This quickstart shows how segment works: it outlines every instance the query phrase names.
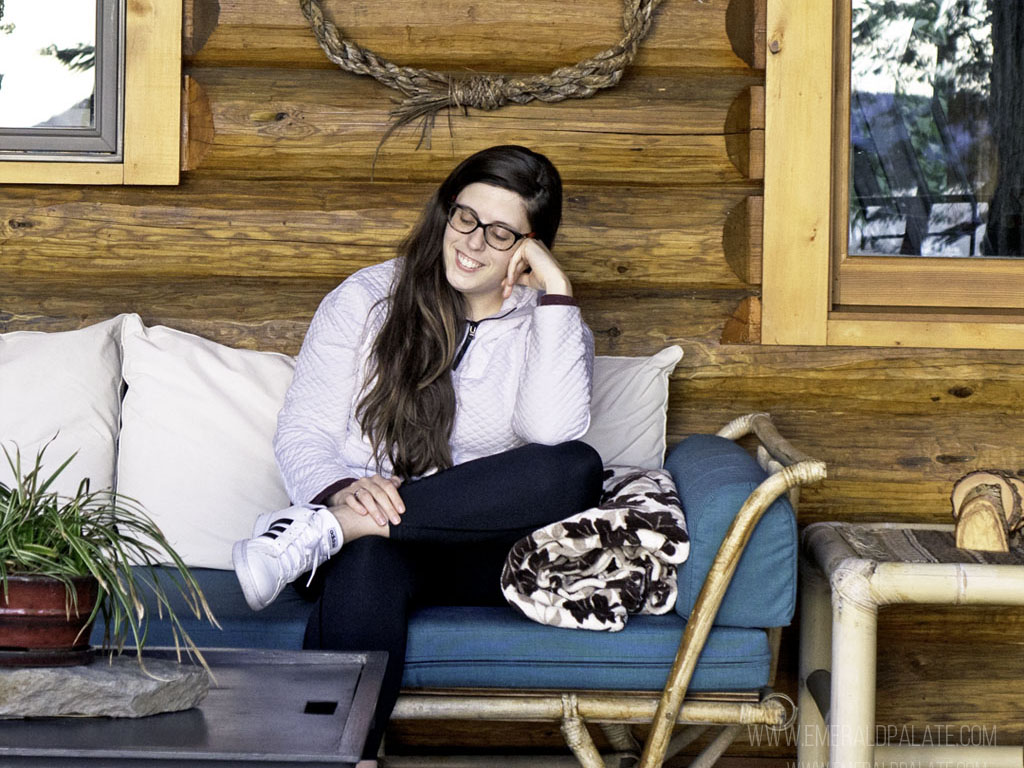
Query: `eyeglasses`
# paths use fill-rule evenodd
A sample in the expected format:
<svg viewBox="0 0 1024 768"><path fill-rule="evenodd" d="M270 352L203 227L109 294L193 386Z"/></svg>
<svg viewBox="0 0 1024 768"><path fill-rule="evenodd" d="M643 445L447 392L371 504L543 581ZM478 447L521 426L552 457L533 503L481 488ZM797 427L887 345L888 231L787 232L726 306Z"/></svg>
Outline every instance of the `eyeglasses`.
<svg viewBox="0 0 1024 768"><path fill-rule="evenodd" d="M483 224L472 210L458 203L453 203L448 214L448 222L457 233L470 234L478 228L482 228L485 242L494 249L501 251L507 251L522 239L535 237L535 233L521 234L499 223Z"/></svg>

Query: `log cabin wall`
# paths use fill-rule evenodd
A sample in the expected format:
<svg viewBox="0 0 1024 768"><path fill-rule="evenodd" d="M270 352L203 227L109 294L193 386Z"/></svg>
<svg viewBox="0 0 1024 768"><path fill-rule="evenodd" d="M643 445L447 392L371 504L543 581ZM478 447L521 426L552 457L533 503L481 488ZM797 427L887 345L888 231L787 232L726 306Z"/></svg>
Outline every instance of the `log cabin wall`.
<svg viewBox="0 0 1024 768"><path fill-rule="evenodd" d="M785 435L829 465L829 481L804 495L800 524L827 519L948 521L947 495L954 479L973 468L1024 468L1020 434L1023 369L1015 352L777 347L758 345L764 0L665 0L646 41L619 86L588 99L438 117L429 147L417 147L417 130L405 128L378 149L394 94L371 79L341 72L323 56L295 0L185 0L183 173L178 187L0 186L0 330L76 328L125 311L229 344L295 353L320 298L350 272L389 257L435 185L461 157L495 143L523 143L549 155L563 173L567 201L557 247L603 354L638 355L678 342L686 353L671 382L670 444L693 432L715 430L736 414L769 410ZM398 63L452 72L546 72L608 48L621 35L619 0L518 0L479 2L408 0L374 3L327 0L325 9L351 38ZM921 610L882 613L878 723L971 724L998 730L999 745L1019 742L1016 703L1024 689L1018 635L1022 613L1004 610L961 612ZM786 632L780 687L795 694L796 631ZM761 746L741 740L734 753L792 756L795 745Z"/></svg>

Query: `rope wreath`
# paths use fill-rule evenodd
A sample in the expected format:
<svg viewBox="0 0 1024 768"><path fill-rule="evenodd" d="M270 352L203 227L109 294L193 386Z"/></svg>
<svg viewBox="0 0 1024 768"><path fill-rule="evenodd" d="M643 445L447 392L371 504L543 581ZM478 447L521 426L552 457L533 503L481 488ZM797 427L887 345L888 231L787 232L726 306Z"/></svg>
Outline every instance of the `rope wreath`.
<svg viewBox="0 0 1024 768"><path fill-rule="evenodd" d="M587 98L601 89L616 85L635 56L642 40L650 29L652 14L662 0L623 0L623 36L615 45L573 66L559 68L547 74L517 78L500 75L479 75L456 77L424 69L394 65L372 51L344 38L336 25L324 16L321 0L300 0L300 6L322 48L330 60L346 71L373 77L383 84L402 93L405 97L390 113L391 123L382 139L381 144L398 128L417 119L422 119L420 143L428 140L437 112L447 108L494 110L508 103L525 104L535 99L550 103L572 98Z"/></svg>

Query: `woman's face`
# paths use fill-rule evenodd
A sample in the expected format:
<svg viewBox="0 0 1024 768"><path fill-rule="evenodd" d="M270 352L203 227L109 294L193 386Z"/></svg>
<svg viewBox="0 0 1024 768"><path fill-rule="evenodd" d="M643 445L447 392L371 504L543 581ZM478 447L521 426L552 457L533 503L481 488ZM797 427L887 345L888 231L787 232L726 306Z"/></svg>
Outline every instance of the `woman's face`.
<svg viewBox="0 0 1024 768"><path fill-rule="evenodd" d="M497 312L502 305L502 280L506 276L509 263L519 244L505 251L497 250L486 242L482 226L467 234L459 233L449 223L444 231L443 254L448 282L466 298L469 320L479 320ZM489 184L477 182L466 186L458 195L455 202L472 212L482 225L497 223L522 235L531 231L524 202L517 193Z"/></svg>

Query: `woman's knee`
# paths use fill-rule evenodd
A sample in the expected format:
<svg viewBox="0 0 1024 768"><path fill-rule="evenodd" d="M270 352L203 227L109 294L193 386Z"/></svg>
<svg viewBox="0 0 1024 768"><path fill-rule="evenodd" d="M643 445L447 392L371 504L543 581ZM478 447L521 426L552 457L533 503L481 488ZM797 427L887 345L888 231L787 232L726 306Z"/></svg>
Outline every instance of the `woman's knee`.
<svg viewBox="0 0 1024 768"><path fill-rule="evenodd" d="M530 445L534 450L534 466L537 473L552 490L560 494L569 493L579 500L573 505L582 509L594 506L599 502L602 484L603 468L601 457L593 447L582 441L576 440L550 446L538 445Z"/></svg>
<svg viewBox="0 0 1024 768"><path fill-rule="evenodd" d="M373 580L374 575L383 572L390 572L399 575L405 570L404 566L405 556L394 542L385 537L375 536L365 536L349 542L345 542L338 554L319 567L326 569L325 586L340 579L351 585L355 579L362 584Z"/></svg>

